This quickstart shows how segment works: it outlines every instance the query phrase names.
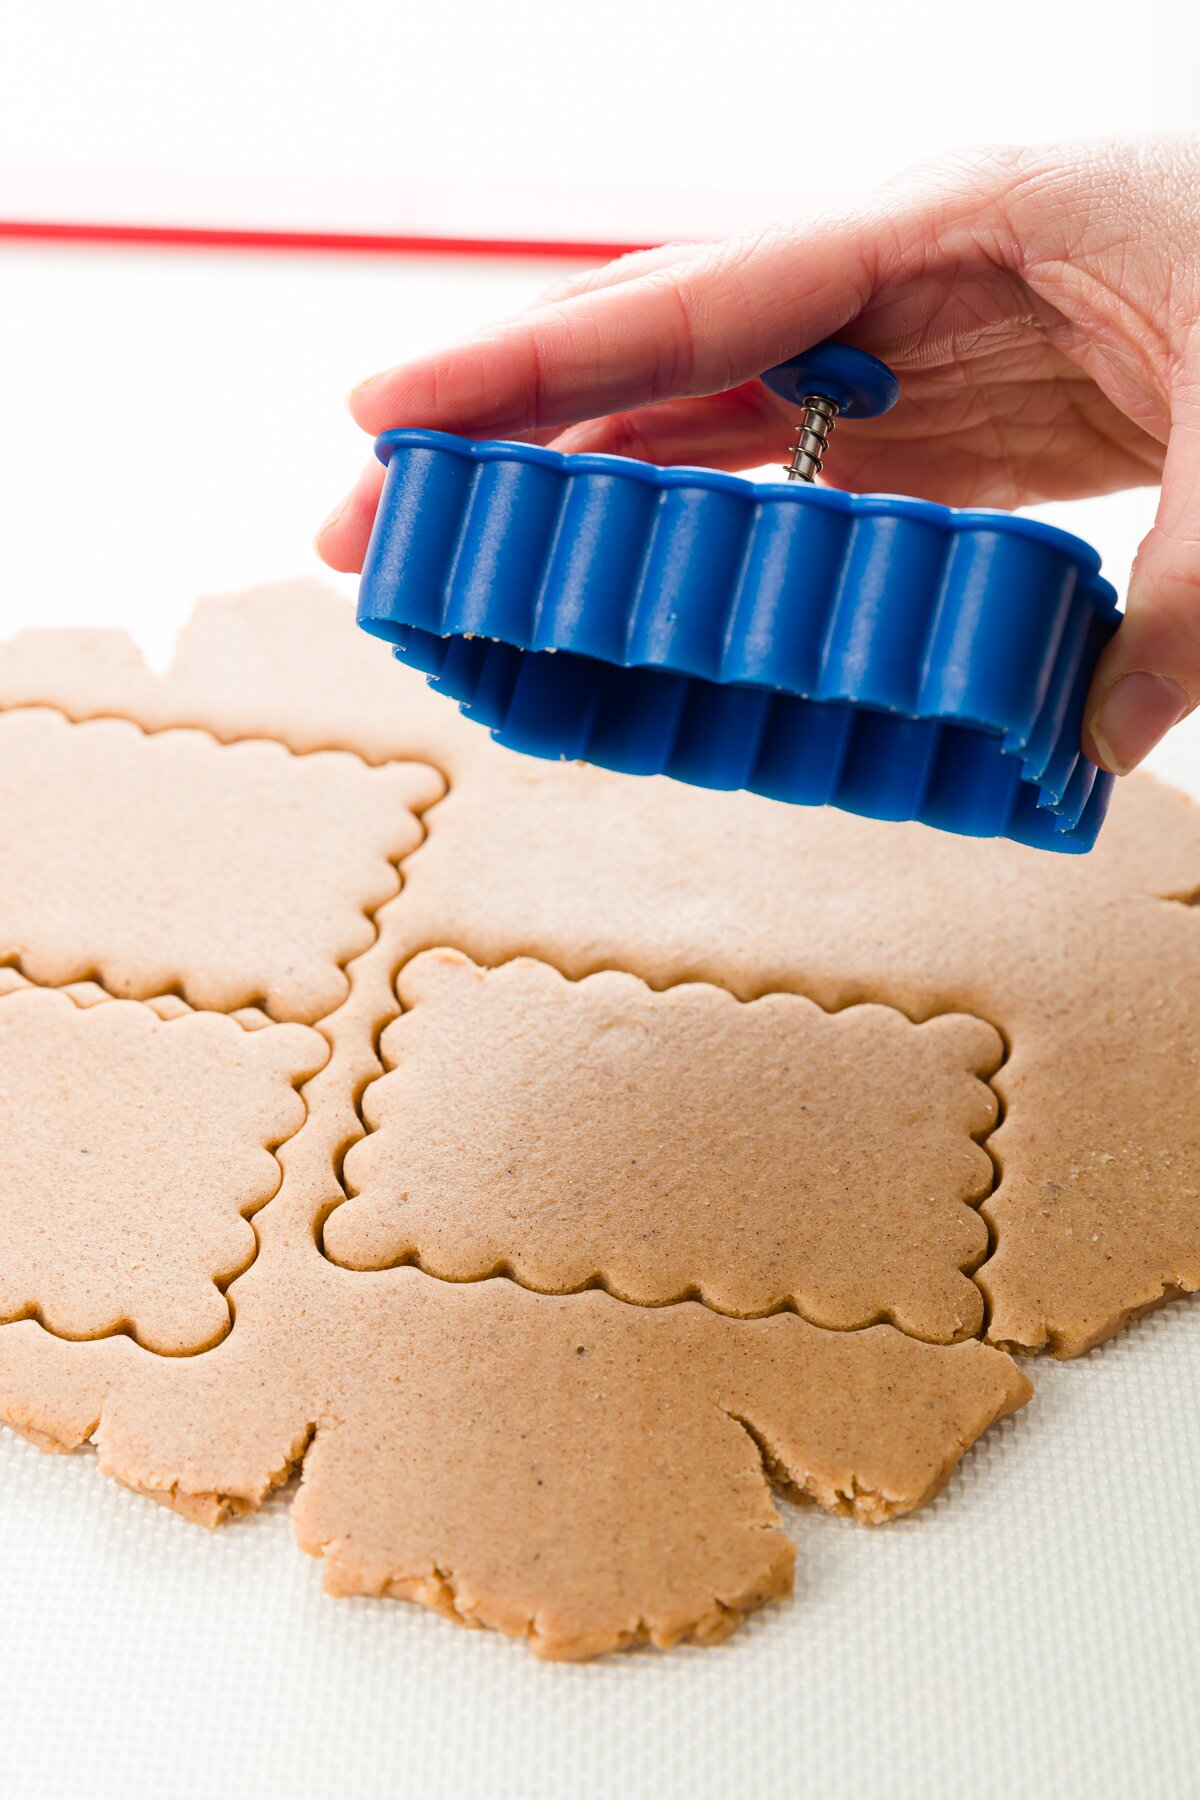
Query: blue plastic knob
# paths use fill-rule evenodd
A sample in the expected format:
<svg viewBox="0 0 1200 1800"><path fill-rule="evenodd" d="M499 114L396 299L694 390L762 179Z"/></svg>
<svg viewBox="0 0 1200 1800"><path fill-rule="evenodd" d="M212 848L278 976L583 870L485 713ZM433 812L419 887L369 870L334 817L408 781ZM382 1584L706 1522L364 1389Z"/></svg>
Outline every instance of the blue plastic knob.
<svg viewBox="0 0 1200 1800"><path fill-rule="evenodd" d="M761 379L767 388L790 404L800 406L808 396L819 395L835 402L842 417L862 419L879 416L894 407L900 395L900 383L892 371L876 357L858 348L829 339L762 373Z"/></svg>

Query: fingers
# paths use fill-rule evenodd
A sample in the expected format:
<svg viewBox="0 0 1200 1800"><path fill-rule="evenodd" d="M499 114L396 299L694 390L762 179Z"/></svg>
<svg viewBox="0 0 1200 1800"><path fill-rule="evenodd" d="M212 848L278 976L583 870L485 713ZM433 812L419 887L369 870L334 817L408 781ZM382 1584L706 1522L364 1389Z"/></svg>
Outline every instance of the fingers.
<svg viewBox="0 0 1200 1800"><path fill-rule="evenodd" d="M603 449L663 462L699 461L734 469L783 456L787 421L771 422L770 401L752 381L763 370L864 315L868 347L893 355L895 332L912 336L905 295L923 290L934 266L992 273L1002 253L989 220L996 194L975 170L970 177L920 194L862 205L850 213L783 226L759 235L710 246L662 246L578 276L517 316L497 322L462 342L374 377L351 395L351 413L367 432L417 425L470 436L526 439L574 450ZM381 476L373 470L319 535L319 551L336 568L360 566ZM897 459L890 435L871 433L839 466L839 480L887 469ZM902 297L880 327L869 304L886 292Z"/></svg>
<svg viewBox="0 0 1200 1800"><path fill-rule="evenodd" d="M373 458L347 497L328 517L316 535L315 546L318 554L328 566L341 572L352 573L361 570L385 474L383 466Z"/></svg>
<svg viewBox="0 0 1200 1800"><path fill-rule="evenodd" d="M1083 742L1084 752L1113 773L1125 774L1140 762L1168 730L1189 713L1200 698L1200 418L1173 424L1164 468L1162 494L1155 524L1140 548L1131 579L1125 619L1099 661L1090 691Z"/></svg>
<svg viewBox="0 0 1200 1800"><path fill-rule="evenodd" d="M372 433L413 424L470 435L551 441L564 426L592 420L593 446L670 461L712 454L720 467L744 467L758 459L768 440L759 430L765 398L733 402L730 443L715 420L685 450L682 430L702 417L664 416L638 449L638 429L628 421L604 424L599 415L628 412L662 397L718 393L756 375L806 341L818 341L859 310L872 282L872 236L866 216L801 229L797 227L718 246L666 246L639 253L577 278L558 294L453 346L364 382L350 398L357 423ZM334 569L360 569L383 476L372 467L317 535L317 551Z"/></svg>
<svg viewBox="0 0 1200 1800"><path fill-rule="evenodd" d="M789 440L788 414L757 381L706 398L677 400L579 423L555 435L550 447L567 454L592 453L612 454L665 465L695 463L726 470L748 469L770 461L782 462Z"/></svg>
<svg viewBox="0 0 1200 1800"><path fill-rule="evenodd" d="M953 505L1015 506L1048 499L1112 491L1161 478L1163 446L1132 428L1068 361L1040 345L1036 357L1023 358L1017 348L1004 355L992 380L986 363L975 363L969 381L955 360L906 375L903 406L877 420L840 422L834 433L824 479L847 490L900 492ZM710 397L670 401L572 425L545 440L560 452L617 454L660 464L699 463L728 471L787 462L798 414L755 381ZM1034 435L1039 448L1036 464L1022 455Z"/></svg>
<svg viewBox="0 0 1200 1800"><path fill-rule="evenodd" d="M551 431L535 434L559 450L601 452L666 463L701 461L714 468L740 469L768 460L781 460L788 441L786 421L767 392L758 383L704 400L677 402L624 415L586 422L555 437ZM346 499L330 515L317 534L314 545L325 564L343 573L361 570L384 477L383 467L373 458Z"/></svg>
<svg viewBox="0 0 1200 1800"><path fill-rule="evenodd" d="M616 286L656 270L672 266L700 255L711 246L689 242L673 242L639 251L630 252L607 263L578 272L551 284L537 296L537 304L560 302L605 288Z"/></svg>
<svg viewBox="0 0 1200 1800"><path fill-rule="evenodd" d="M893 233L877 234L873 215L866 209L851 217L790 227L656 261L654 255L625 277L618 268L562 299L542 302L449 348L372 378L351 395L351 410L358 423L371 433L409 423L481 436L516 436L549 426L562 426L670 398L714 393L748 380L797 349L829 335L856 315L877 280L879 257L899 258L902 241Z"/></svg>

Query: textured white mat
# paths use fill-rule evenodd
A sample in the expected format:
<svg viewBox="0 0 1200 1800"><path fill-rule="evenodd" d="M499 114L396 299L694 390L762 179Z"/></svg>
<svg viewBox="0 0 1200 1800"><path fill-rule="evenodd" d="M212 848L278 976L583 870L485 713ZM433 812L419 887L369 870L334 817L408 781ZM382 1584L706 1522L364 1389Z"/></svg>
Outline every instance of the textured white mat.
<svg viewBox="0 0 1200 1800"><path fill-rule="evenodd" d="M409 1795L598 1799L619 1794L724 1797L757 1791L987 1800L1194 1794L1200 1757L1200 1637L1194 1611L1200 1548L1200 1300L1158 1313L1080 1363L1041 1369L1035 1402L984 1440L940 1500L912 1520L875 1532L807 1510L788 1512L800 1551L796 1600L760 1614L722 1650L635 1654L581 1667L544 1666L492 1634L465 1632L414 1608L382 1601L332 1601L321 1592L318 1568L293 1549L284 1501L212 1536L101 1479L91 1455L52 1459L0 1433L0 1750L7 1793L117 1800Z"/></svg>

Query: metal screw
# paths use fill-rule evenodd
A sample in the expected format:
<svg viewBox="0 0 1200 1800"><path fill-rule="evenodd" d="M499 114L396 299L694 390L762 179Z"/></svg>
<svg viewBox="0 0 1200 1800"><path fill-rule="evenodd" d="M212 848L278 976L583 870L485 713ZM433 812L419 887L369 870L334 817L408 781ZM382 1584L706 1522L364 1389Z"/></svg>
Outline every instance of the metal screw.
<svg viewBox="0 0 1200 1800"><path fill-rule="evenodd" d="M804 416L797 426L796 441L792 449L790 462L784 465L788 480L812 483L821 472L830 437L835 427L839 408L836 402L825 396L810 394L803 397Z"/></svg>
<svg viewBox="0 0 1200 1800"><path fill-rule="evenodd" d="M766 388L791 406L804 409L789 463L783 465L789 481L813 482L822 469L835 421L840 418L867 419L886 413L899 397L899 384L892 371L869 353L831 339L763 372L761 378Z"/></svg>

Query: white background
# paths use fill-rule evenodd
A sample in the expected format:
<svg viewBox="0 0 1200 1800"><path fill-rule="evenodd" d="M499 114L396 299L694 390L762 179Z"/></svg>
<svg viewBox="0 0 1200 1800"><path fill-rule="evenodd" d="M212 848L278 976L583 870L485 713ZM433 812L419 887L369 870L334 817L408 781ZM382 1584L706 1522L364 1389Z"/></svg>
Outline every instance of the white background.
<svg viewBox="0 0 1200 1800"><path fill-rule="evenodd" d="M487 1634L468 1635L404 1606L325 1599L316 1567L293 1551L283 1503L212 1538L102 1481L90 1456L54 1461L0 1435L0 1777L12 1792L69 1796L568 1795L735 1795L758 1788L903 1797L1195 1794L1200 1756L1200 1642L1192 1610L1200 1557L1200 1306L1171 1308L1079 1364L1035 1370L1036 1402L982 1445L943 1499L920 1518L879 1533L789 1512L800 1550L796 1602L762 1615L727 1648L553 1670ZM638 236L762 216L782 194L857 188L956 141L1199 125L1194 10L1160 0L1117 10L1043 0L998 8L677 4L382 6L89 4L5 8L0 71L0 185L8 203L54 177L91 209L181 177L234 217L247 192L286 194L291 211L356 205L406 226L442 186L475 228ZM0 252L0 634L30 622L127 624L160 666L193 595L317 569L308 540L366 453L341 397L362 374L519 304L556 274L552 264L13 249ZM1149 492L1044 512L1096 541L1119 585L1155 503ZM1200 796L1200 750L1191 730L1157 764Z"/></svg>

